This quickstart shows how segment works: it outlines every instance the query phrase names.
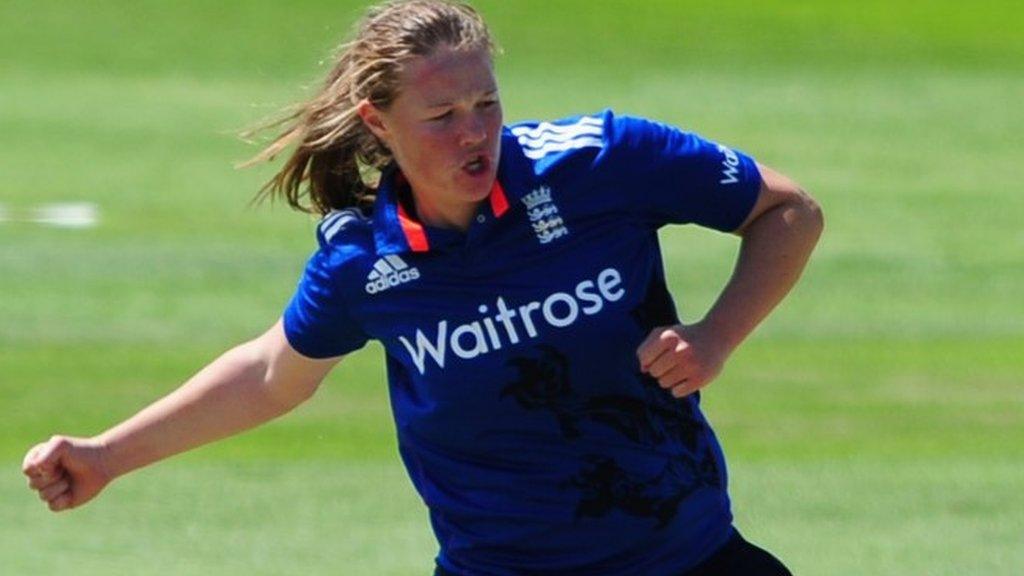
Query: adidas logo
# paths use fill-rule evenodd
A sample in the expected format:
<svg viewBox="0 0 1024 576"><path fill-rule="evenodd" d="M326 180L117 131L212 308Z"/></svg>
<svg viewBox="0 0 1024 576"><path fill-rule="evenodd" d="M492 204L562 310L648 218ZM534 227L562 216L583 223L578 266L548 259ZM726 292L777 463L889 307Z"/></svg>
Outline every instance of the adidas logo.
<svg viewBox="0 0 1024 576"><path fill-rule="evenodd" d="M365 289L368 294L375 294L388 289L420 278L420 274L417 268L408 266L398 255L387 255L377 260L367 278Z"/></svg>

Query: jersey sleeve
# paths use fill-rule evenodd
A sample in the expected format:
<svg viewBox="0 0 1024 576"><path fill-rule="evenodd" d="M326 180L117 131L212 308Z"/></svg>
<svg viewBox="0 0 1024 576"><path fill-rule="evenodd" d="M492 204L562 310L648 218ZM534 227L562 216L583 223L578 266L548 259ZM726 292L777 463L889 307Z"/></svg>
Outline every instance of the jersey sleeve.
<svg viewBox="0 0 1024 576"><path fill-rule="evenodd" d="M627 191L629 207L659 225L670 223L684 224L692 223L722 231L732 231L739 227L751 212L760 191L761 177L754 160L746 154L674 127L647 120L629 117L617 117L608 112L606 116L606 137L609 148L606 158L607 166Z"/></svg>
<svg viewBox="0 0 1024 576"><path fill-rule="evenodd" d="M310 358L327 358L342 355L363 347L369 338L349 311L351 297L342 281L344 258L329 246L322 246L309 260L295 293L283 314L284 330L290 345L299 353Z"/></svg>

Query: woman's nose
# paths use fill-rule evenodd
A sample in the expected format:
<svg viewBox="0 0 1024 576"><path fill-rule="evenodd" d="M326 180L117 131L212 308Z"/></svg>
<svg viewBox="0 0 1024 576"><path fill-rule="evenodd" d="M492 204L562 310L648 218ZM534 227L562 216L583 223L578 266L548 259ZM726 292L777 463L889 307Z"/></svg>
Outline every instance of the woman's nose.
<svg viewBox="0 0 1024 576"><path fill-rule="evenodd" d="M460 132L461 145L466 146L474 146L484 141L487 137L486 124L479 114L474 113L469 115Z"/></svg>

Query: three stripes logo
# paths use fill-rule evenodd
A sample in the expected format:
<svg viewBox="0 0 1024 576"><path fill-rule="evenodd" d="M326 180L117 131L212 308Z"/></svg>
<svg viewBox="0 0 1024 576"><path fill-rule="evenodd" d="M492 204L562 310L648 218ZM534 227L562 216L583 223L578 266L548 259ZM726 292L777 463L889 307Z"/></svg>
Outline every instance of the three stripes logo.
<svg viewBox="0 0 1024 576"><path fill-rule="evenodd" d="M513 128L512 132L523 147L525 155L530 159L538 160L553 153L588 147L603 147L603 122L601 118L585 116L580 118L573 123L564 125L542 122L533 128L522 126Z"/></svg>
<svg viewBox="0 0 1024 576"><path fill-rule="evenodd" d="M333 238L347 226L357 221L364 221L365 217L357 209L347 209L345 210L335 210L326 215L321 221L318 226L325 242L331 242Z"/></svg>
<svg viewBox="0 0 1024 576"><path fill-rule="evenodd" d="M375 294L388 289L420 278L420 274L417 268L408 266L398 255L386 255L376 261L371 272L369 273L365 287L366 293Z"/></svg>

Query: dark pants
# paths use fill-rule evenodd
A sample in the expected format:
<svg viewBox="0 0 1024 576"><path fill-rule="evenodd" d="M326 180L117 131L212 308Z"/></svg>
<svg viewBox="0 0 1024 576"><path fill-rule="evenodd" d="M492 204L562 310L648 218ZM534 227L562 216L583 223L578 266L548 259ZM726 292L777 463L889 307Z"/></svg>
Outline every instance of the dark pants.
<svg viewBox="0 0 1024 576"><path fill-rule="evenodd" d="M776 558L768 552L746 541L737 531L733 536L723 547L702 563L681 576L792 576L791 572Z"/></svg>
<svg viewBox="0 0 1024 576"><path fill-rule="evenodd" d="M792 576L791 572L777 559L766 551L746 541L738 532L734 532L733 537L719 550L706 560L696 567L679 576ZM437 566L434 576L458 576Z"/></svg>

